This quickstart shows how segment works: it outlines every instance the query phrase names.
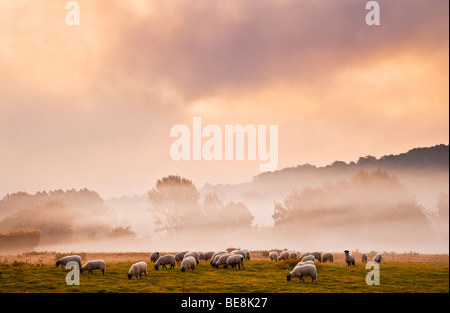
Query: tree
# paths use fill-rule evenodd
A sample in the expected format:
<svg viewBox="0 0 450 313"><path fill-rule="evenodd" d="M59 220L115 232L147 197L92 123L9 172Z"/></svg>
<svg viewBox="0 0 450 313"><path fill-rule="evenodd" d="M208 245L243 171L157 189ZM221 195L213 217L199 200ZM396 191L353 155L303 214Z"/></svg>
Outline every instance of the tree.
<svg viewBox="0 0 450 313"><path fill-rule="evenodd" d="M148 199L151 206L150 210L154 218L156 226L156 231L177 231L195 226L199 222L199 218L202 214L199 203L199 194L194 184L189 180L176 175L170 175L157 180L155 187L148 193Z"/></svg>

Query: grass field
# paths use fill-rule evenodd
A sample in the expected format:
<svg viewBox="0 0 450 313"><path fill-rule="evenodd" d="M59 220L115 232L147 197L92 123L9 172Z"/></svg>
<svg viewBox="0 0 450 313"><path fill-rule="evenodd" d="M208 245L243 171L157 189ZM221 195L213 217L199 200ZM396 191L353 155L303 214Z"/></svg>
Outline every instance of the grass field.
<svg viewBox="0 0 450 313"><path fill-rule="evenodd" d="M62 293L82 292L97 293L107 292L134 293L198 293L202 292L213 293L323 293L449 293L449 262L387 262L380 265L380 285L368 286L365 282L366 274L370 271L365 269L365 265L360 263L350 269L345 263L338 260L333 264L317 264L318 284L312 284L310 279L306 278L304 283L300 283L296 278L287 283L286 276L298 261L285 261L273 263L262 258L245 262L245 270L216 268L212 268L208 262L202 261L195 272L181 272L180 267L170 270L153 270L153 263L148 262L149 268L149 274L148 279L137 280L128 280L127 275L129 268L134 261L124 261L119 258L117 261L108 261L105 277L98 271L94 271L93 275L81 274L80 279L80 285L67 285L65 281L66 274L70 271L60 268L56 268L52 263L29 263L15 260L12 264L6 263L0 263L0 270L3 274L0 278L0 293L6 293L26 292L37 293L57 292Z"/></svg>

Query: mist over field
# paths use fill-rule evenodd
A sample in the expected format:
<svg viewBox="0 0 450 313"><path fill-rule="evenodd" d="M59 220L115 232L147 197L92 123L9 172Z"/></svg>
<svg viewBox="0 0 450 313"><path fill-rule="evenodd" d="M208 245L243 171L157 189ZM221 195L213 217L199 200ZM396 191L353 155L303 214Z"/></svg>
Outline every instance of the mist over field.
<svg viewBox="0 0 450 313"><path fill-rule="evenodd" d="M449 253L449 0L378 0L380 25L369 24L368 0L281 0L172 1L168 0L78 0L72 10L66 7L68 1L18 0L0 2L0 254L27 251L138 251L221 250L231 247L254 250L279 249L333 251L347 250Z"/></svg>
<svg viewBox="0 0 450 313"><path fill-rule="evenodd" d="M365 157L353 163L336 162L323 168L307 165L259 175L246 185L208 185L198 188L191 180L175 175L168 175L158 180L145 195L102 199L98 193L87 189L44 191L34 194L20 192L4 196L0 202L0 251L25 251L29 249L55 251L146 251L217 250L233 247L257 250L280 249L334 251L352 250L439 253L448 253L449 233L448 157L449 147L442 145L429 148L414 149L405 154L381 158ZM22 240L19 245L17 232L21 232Z"/></svg>

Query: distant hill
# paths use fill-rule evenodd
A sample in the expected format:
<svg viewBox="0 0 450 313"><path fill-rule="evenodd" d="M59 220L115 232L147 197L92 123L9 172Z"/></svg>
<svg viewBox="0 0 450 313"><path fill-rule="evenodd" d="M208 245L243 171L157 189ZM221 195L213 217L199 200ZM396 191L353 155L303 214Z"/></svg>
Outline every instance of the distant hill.
<svg viewBox="0 0 450 313"><path fill-rule="evenodd" d="M336 161L332 164L324 167L318 167L307 164L295 167L285 168L281 170L273 172L266 172L254 177L253 181L255 182L276 179L274 178L279 176L288 178L292 175L296 175L309 174L314 172L322 174L322 172L336 173L348 170L358 170L362 169L369 170L373 169L396 170L412 170L435 169L449 170L449 146L442 144L426 148L416 148L404 153L397 155L387 155L378 159L372 156L360 157L357 162L346 163L342 161Z"/></svg>
<svg viewBox="0 0 450 313"><path fill-rule="evenodd" d="M206 184L200 191L202 195L209 193L216 193L224 200L244 201L257 217L257 211L266 216L270 216L274 201L281 201L293 190L300 190L306 187L321 187L325 181L334 182L341 180L350 180L360 170L372 171L380 169L396 175L404 186L415 195L420 204L431 210L435 207L439 193L449 191L449 145L442 144L431 147L416 148L404 153L396 155L387 155L378 159L373 156L360 157L356 162L346 163L342 161L336 161L329 165L322 167L306 164L291 167L272 172L267 172L257 175L248 183L229 185L220 184L216 185Z"/></svg>

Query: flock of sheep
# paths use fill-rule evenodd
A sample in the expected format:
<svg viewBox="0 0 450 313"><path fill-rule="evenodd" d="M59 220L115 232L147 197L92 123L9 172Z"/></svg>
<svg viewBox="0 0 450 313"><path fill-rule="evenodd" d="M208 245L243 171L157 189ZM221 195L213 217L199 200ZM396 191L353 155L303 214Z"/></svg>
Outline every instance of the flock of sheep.
<svg viewBox="0 0 450 313"><path fill-rule="evenodd" d="M297 252L283 251L279 256L277 251L272 251L268 254L271 261L278 261L290 259L296 259L300 258L301 262L297 263L293 270L287 275L287 281L289 281L293 278L298 277L300 281L304 282L303 277L311 277L313 283L317 283L317 269L315 265L316 261L321 262L327 262L334 263L334 257L333 253L328 253L314 252L310 253L308 252L301 254L299 258ZM355 256L345 249L345 261L348 266L355 265ZM372 262L380 264L382 263L382 255L378 254L373 258ZM367 254L363 253L362 256L362 263L368 263L368 258Z"/></svg>
<svg viewBox="0 0 450 313"><path fill-rule="evenodd" d="M250 251L238 250L234 250L230 252L224 250L222 251L210 251L202 253L195 251L186 251L180 252L175 255L169 254L161 256L159 252L153 252L150 256L150 261L155 262L154 269L157 270L162 266L166 270L168 265L170 269L175 268L177 264L181 264L181 271L184 272L189 270L194 271L201 260L210 261L211 266L218 268L221 266L226 269L230 267L233 268L244 269L245 260L250 260L251 255ZM334 257L333 253L309 252L304 253L299 256L299 253L290 251L284 251L279 254L275 251L269 252L269 259L274 262L291 259L300 259L300 261L287 276L287 282L293 278L298 277L300 281L304 282L303 277L311 277L313 283L317 283L317 274L316 261L321 262L329 262L334 263ZM77 262L80 269L80 274L86 271L91 274L93 270L100 270L105 276L106 266L105 260L93 260L86 262L82 267L81 262L81 257L77 255L71 255L59 259L56 263L56 267L60 266L64 266L71 261ZM148 270L147 263L143 261L139 261L131 266L127 275L129 280L130 278L141 279L143 273L147 279ZM348 266L355 265L355 256L345 249L345 261ZM377 254L371 261L380 264L382 263L382 254ZM362 253L362 262L367 263L368 259L367 254Z"/></svg>

